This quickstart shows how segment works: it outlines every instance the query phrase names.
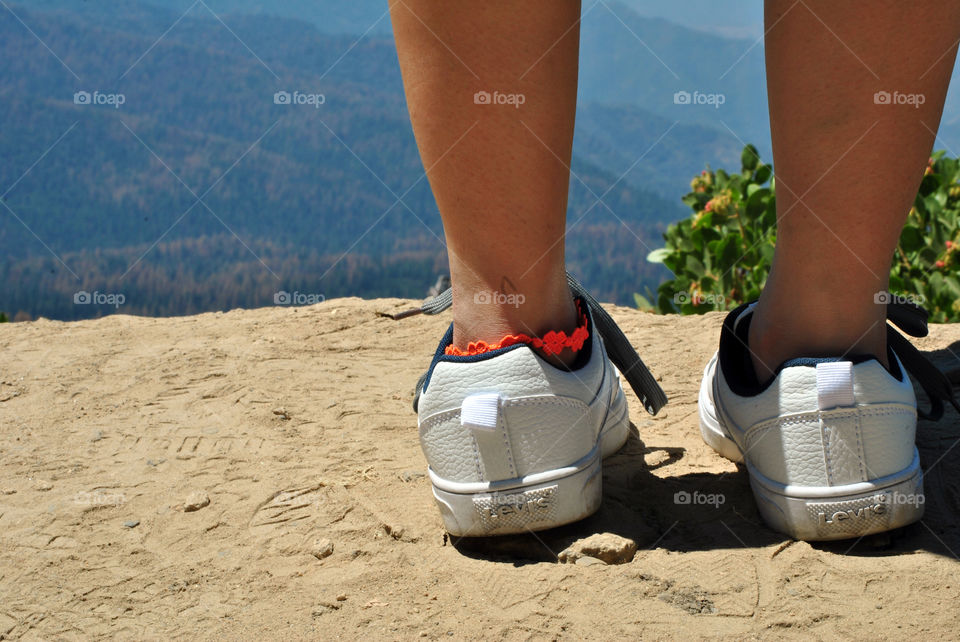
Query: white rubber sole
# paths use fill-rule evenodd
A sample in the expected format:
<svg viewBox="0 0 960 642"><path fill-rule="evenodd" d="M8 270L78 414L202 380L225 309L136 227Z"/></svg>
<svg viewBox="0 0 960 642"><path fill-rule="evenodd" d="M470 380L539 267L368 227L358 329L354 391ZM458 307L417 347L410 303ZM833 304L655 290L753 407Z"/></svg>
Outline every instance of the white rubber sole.
<svg viewBox="0 0 960 642"><path fill-rule="evenodd" d="M549 529L584 519L599 509L602 497L601 459L620 450L629 437L629 420L626 401L621 392L616 403L611 408L596 445L588 455L566 467L510 480L485 483L459 483L446 481L428 470L433 487L433 493L447 531L452 535L460 537L475 537L514 534Z"/></svg>
<svg viewBox="0 0 960 642"><path fill-rule="evenodd" d="M789 488L768 480L748 465L751 486L761 515L771 527L796 539L807 541L822 541L855 538L899 528L919 520L924 514L923 484L918 455L915 450L913 464L902 472L886 478L842 486Z"/></svg>
<svg viewBox="0 0 960 642"><path fill-rule="evenodd" d="M746 462L751 486L760 514L769 526L798 540L823 541L856 538L887 531L918 521L923 516L925 499L918 453L915 448L912 464L898 473L883 478L841 486L820 487L783 485L767 478ZM698 402L701 434L705 442L721 455L737 463L744 463L744 455L738 443L730 437L719 418L710 385L701 385ZM704 383L713 382L716 360L715 356L704 370Z"/></svg>

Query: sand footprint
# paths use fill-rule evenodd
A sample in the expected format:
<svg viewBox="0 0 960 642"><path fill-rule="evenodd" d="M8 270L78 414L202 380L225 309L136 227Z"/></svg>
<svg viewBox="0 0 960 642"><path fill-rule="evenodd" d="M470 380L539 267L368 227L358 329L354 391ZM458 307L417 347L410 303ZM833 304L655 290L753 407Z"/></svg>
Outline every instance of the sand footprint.
<svg viewBox="0 0 960 642"><path fill-rule="evenodd" d="M317 542L325 537L335 541L348 539L355 540L358 533L375 529L379 523L376 518L360 506L342 485L318 483L281 490L275 493L255 510L249 522L249 532L270 551L286 555L314 552Z"/></svg>

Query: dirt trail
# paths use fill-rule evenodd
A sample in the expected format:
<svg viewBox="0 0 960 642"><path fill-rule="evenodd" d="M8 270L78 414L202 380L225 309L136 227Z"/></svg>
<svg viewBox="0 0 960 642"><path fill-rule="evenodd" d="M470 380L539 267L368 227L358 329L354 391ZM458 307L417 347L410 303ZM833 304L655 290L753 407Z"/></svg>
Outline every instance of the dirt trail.
<svg viewBox="0 0 960 642"><path fill-rule="evenodd" d="M412 391L450 317L416 317L397 322L375 314L410 308L412 301L338 299L305 309L276 308L165 319L120 316L74 323L43 321L0 325L0 638L59 639L106 637L162 639L176 637L282 639L333 638L554 640L623 636L674 637L901 638L911 631L953 638L958 627L960 527L960 420L952 411L938 424L920 422L919 443L926 476L927 514L922 522L893 534L830 545L795 544L762 526L744 473L709 450L697 434L696 398L700 372L715 347L722 315L663 318L620 307L611 312L665 387L671 403L654 419L630 396L636 432L623 450L605 463L603 507L593 519L536 536L452 542L445 539L432 501L411 407ZM631 562L619 565L558 563L557 555L570 544L597 533L612 533L635 541L639 549ZM938 326L919 345L960 382L960 326ZM683 492L723 497L720 505L677 505L675 495Z"/></svg>

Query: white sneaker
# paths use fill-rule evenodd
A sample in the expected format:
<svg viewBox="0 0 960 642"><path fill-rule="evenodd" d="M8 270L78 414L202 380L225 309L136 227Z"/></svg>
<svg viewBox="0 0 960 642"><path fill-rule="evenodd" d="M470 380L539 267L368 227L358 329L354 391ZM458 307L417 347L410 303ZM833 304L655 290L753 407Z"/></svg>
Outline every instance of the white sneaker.
<svg viewBox="0 0 960 642"><path fill-rule="evenodd" d="M445 527L455 536L488 536L546 529L580 520L595 512L601 504L601 459L617 451L628 439L630 421L618 370L611 361L597 329L600 314L604 325L613 323L607 315L581 297L581 303L587 312L590 339L585 343L572 370L562 370L546 362L524 343L473 356L448 356L443 351L452 343L452 326L445 335L426 375L421 380L415 402L421 445L429 466L429 475ZM620 365L625 372L644 375L641 386L648 409L655 413L667 400L631 347L635 362ZM608 325L605 337L621 345L622 334L611 338Z"/></svg>
<svg viewBox="0 0 960 642"><path fill-rule="evenodd" d="M893 529L920 520L924 510L923 485L918 453L914 441L918 410L913 388L899 357L889 350L890 371L872 357L850 357L842 359L793 359L780 366L773 381L764 387L758 386L745 342L754 304L739 307L727 316L721 333L720 348L706 366L699 395L700 427L705 442L726 458L745 463L759 511L770 527L801 540L829 540L851 538Z"/></svg>

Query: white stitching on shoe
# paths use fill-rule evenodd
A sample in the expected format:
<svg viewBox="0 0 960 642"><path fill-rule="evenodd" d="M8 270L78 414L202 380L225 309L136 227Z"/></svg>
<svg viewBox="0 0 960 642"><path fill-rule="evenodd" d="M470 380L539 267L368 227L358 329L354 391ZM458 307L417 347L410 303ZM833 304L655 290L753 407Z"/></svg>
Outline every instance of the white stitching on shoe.
<svg viewBox="0 0 960 642"><path fill-rule="evenodd" d="M504 414L501 413L498 421L503 439L504 445L504 450L511 472L512 478L518 477L517 471L513 457L512 450L512 446L510 442Z"/></svg>

